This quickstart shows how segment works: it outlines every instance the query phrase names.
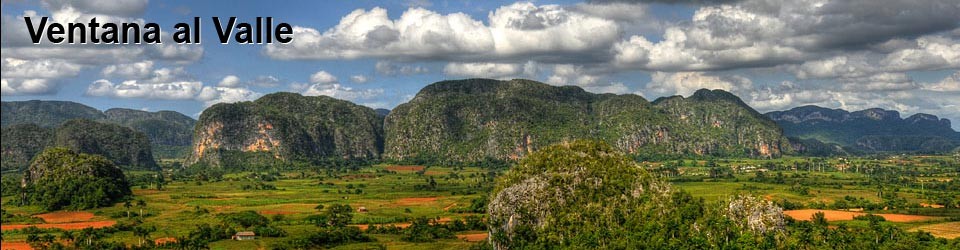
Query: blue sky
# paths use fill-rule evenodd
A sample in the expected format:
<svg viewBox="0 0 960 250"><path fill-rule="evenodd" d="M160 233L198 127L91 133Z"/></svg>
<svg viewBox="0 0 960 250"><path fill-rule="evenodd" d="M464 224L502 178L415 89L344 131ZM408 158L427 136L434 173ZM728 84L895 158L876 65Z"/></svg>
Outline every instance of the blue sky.
<svg viewBox="0 0 960 250"><path fill-rule="evenodd" d="M664 95L688 95L698 88L724 89L734 93L762 112L809 105L856 110L876 107L901 111L906 116L920 111L960 121L960 4L955 1L845 1L815 0L772 2L744 0L705 4L694 1L664 4L659 1L540 1L532 2L486 1L159 1L135 0L81 1L46 0L42 1L2 1L3 101L42 99L75 101L102 109L120 107L149 110L174 110L193 116L214 103L251 100L268 93L283 91L312 95L327 95L378 108L391 108L411 98L423 86L440 80L479 77L502 79L528 78L556 85L575 85L596 93L639 94L651 100ZM163 45L75 45L29 44L22 16L49 16L58 22L87 21L92 17L113 22L155 22L170 34L177 22L190 22L195 15L203 18L203 45L176 45L166 37ZM257 15L296 25L293 44L253 45L219 44L211 19L234 16L251 23Z"/></svg>

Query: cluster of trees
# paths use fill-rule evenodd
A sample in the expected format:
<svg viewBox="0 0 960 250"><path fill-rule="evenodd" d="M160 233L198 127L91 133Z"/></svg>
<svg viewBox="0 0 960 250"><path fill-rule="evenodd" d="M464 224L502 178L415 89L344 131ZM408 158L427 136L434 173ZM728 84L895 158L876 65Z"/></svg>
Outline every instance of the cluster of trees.
<svg viewBox="0 0 960 250"><path fill-rule="evenodd" d="M745 206L753 210L734 209L734 201L710 204L687 193L670 188L668 184L654 178L605 144L586 141L578 141L567 144L551 146L524 159L500 179L488 209L492 244L501 249L615 248L668 249L823 249L960 248L960 240L949 241L921 232L908 232L870 217L860 218L869 222L867 227L852 226L830 227L820 213L810 221L794 221L783 216L778 206L758 204L766 202L761 199L751 199L761 203Z"/></svg>
<svg viewBox="0 0 960 250"><path fill-rule="evenodd" d="M21 204L32 204L39 205L49 211L64 209L80 210L113 205L132 193L123 172L109 160L102 156L76 153L66 148L49 148L36 157L24 177L25 186L21 191Z"/></svg>
<svg viewBox="0 0 960 250"><path fill-rule="evenodd" d="M216 216L229 228L234 229L233 231L254 231L258 236L269 237L283 237L287 235L286 231L272 224L270 219L267 218L254 211L244 211L240 212L220 214Z"/></svg>
<svg viewBox="0 0 960 250"><path fill-rule="evenodd" d="M347 226L353 221L353 208L345 204L333 204L328 207L321 204L315 207L319 213L314 215L308 216L308 220L312 221L318 228L316 230L305 235L298 236L274 246L273 249L324 249L351 243L370 242L375 241L375 239L363 233L359 228L352 226Z"/></svg>
<svg viewBox="0 0 960 250"><path fill-rule="evenodd" d="M401 235L401 240L409 242L432 242L438 239L448 239L455 238L455 232L474 230L486 230L487 227L480 216L471 215L462 220L458 218L445 223L435 219L431 219L424 217L418 217L414 219L408 227L402 228L392 224L382 225L370 225L365 232L371 234L388 234Z"/></svg>

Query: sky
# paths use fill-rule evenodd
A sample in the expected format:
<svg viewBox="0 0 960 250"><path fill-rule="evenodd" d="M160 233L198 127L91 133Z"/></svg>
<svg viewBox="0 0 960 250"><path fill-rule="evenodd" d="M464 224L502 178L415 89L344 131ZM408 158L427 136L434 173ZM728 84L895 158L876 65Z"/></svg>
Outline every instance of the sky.
<svg viewBox="0 0 960 250"><path fill-rule="evenodd" d="M851 110L878 108L900 111L904 117L921 112L951 119L956 130L960 122L960 0L889 1L885 0L760 0L535 1L531 2L410 0L406 1L177 1L119 0L81 1L53 0L29 1L3 0L0 39L3 101L35 100L68 100L103 109L119 107L151 111L172 110L196 117L211 104L254 100L262 95L282 91L313 95L326 95L371 107L390 109L409 100L424 86L441 80L470 78L531 79L554 85L574 85L595 93L638 94L650 100L663 96L688 95L701 88L730 90L761 113L808 105ZM163 29L164 44L116 45L31 43L23 17L49 17L57 23L84 22L96 17L99 22L158 23ZM219 44L210 18L215 16L253 23L256 17L274 17L274 23L284 22L293 25L293 42L286 44ZM191 22L193 17L202 17L202 45L181 45L168 40L176 22Z"/></svg>

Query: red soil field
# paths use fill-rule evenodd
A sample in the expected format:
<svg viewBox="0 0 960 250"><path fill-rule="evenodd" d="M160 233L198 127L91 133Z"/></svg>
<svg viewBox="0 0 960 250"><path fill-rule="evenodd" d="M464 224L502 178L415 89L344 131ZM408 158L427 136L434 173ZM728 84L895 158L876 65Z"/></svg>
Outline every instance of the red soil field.
<svg viewBox="0 0 960 250"><path fill-rule="evenodd" d="M60 212L55 212L36 215L34 216L43 219L47 223L58 223L77 222L90 221L95 215L89 212L75 211L62 211Z"/></svg>
<svg viewBox="0 0 960 250"><path fill-rule="evenodd" d="M439 198L435 197L416 197L414 198L402 198L395 201L394 204L402 206L411 205L419 205L421 204L434 202Z"/></svg>
<svg viewBox="0 0 960 250"><path fill-rule="evenodd" d="M77 230L89 227L96 228L100 228L112 226L117 223L115 221L95 221L91 222L79 222L69 223L47 224L37 224L33 225L27 224L0 225L0 231L10 230L21 229L32 226L35 226L42 229L47 228L55 228L67 230Z"/></svg>
<svg viewBox="0 0 960 250"><path fill-rule="evenodd" d="M400 166L394 165L396 166L390 166L386 167L387 170L396 171L420 171L424 169L426 167L422 166Z"/></svg>
<svg viewBox="0 0 960 250"><path fill-rule="evenodd" d="M784 214L798 220L810 220L815 213L819 212L823 212L825 217L828 221L834 221L853 220L854 215L855 216L865 215L867 213L859 212L842 211L832 210L805 209L803 210L790 210L784 211ZM875 215L883 217L888 221L895 222L910 222L937 219L940 217L899 214L873 214Z"/></svg>
<svg viewBox="0 0 960 250"><path fill-rule="evenodd" d="M488 235L488 233L477 233L473 234L461 234L457 235L457 238L469 242L477 242L482 241L487 239Z"/></svg>
<svg viewBox="0 0 960 250"><path fill-rule="evenodd" d="M1 243L0 244L0 249L5 250L32 250L32 246L31 248L26 242L9 242L5 241Z"/></svg>
<svg viewBox="0 0 960 250"><path fill-rule="evenodd" d="M155 244L160 245L160 244L171 243L175 243L176 241L176 239L172 237L164 237L162 238L158 238L154 240Z"/></svg>

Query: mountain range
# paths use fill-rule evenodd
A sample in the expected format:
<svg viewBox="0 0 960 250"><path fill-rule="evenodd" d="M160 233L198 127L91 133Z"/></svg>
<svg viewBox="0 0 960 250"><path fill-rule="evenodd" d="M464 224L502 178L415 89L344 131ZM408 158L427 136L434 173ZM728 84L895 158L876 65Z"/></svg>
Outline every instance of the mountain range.
<svg viewBox="0 0 960 250"><path fill-rule="evenodd" d="M638 95L593 94L575 86L555 86L528 80L465 79L439 82L424 87L413 99L391 110L375 109L324 96L313 97L290 93L273 93L254 101L218 104L206 109L197 120L173 111L150 112L127 109L110 109L103 112L79 103L60 101L2 102L4 170L23 168L36 153L49 146L65 146L107 156L119 165L154 167L153 158L186 158L188 164L201 163L216 166L229 166L255 162L316 162L327 159L405 161L424 163L507 161L521 158L533 151L551 144L578 139L599 139L641 160L659 157L716 156L777 157L784 154L818 155L887 152L911 152L934 153L955 150L960 144L960 134L951 128L950 121L927 114L916 114L903 119L897 111L873 109L852 112L809 106L761 114L730 93L722 90L699 90L688 97L678 96L662 97L651 102ZM144 148L152 155L146 158Z"/></svg>
<svg viewBox="0 0 960 250"><path fill-rule="evenodd" d="M803 106L784 111L769 112L765 115L777 122L787 136L807 141L816 140L825 144L839 146L845 151L860 153L887 152L917 152L928 153L949 151L960 146L960 132L954 131L949 120L939 118L934 115L918 113L902 119L900 112L876 108L850 112L839 109L831 109L815 106Z"/></svg>

